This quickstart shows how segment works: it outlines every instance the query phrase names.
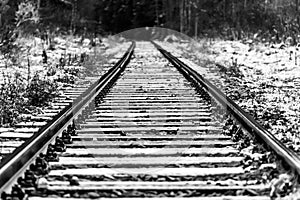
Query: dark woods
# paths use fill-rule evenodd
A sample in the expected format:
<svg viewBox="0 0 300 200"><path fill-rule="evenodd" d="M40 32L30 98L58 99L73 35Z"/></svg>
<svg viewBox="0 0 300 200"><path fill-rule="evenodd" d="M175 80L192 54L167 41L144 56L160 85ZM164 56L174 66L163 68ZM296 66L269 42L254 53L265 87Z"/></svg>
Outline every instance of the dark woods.
<svg viewBox="0 0 300 200"><path fill-rule="evenodd" d="M299 0L0 0L1 4L0 9L0 23L2 31L6 29L15 26L16 22L15 14L18 9L19 2L31 2L36 6L39 16L38 27L47 27L51 26L73 31L73 33L81 33L89 32L102 34L115 34L130 29L139 27L154 26L168 28L182 32L190 36L223 37L230 39L237 39L253 37L258 37L276 42L285 41L287 38L293 42L298 42L299 28L300 21L299 16Z"/></svg>

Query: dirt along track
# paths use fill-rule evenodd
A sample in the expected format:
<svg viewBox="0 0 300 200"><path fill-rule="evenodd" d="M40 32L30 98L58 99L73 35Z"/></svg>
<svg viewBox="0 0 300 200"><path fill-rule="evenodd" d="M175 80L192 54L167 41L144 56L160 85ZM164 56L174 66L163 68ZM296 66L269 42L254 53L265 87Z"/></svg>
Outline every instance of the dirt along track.
<svg viewBox="0 0 300 200"><path fill-rule="evenodd" d="M145 198L168 198L235 199L268 199L272 196L287 195L293 188L293 173L283 170L280 161L284 160L297 174L299 160L267 134L263 136L264 130L256 135L256 129L249 129L251 122L239 110L222 103L215 100L216 92L200 84L195 76L189 76L186 68L175 67L180 62L175 60L171 62L151 42L137 42L133 52L127 54L128 64L120 62L123 66L111 72L121 75L104 77L103 86L101 80L96 90L91 90L73 106L76 112L72 110L72 114L61 115L61 119L66 118L51 136L51 142L44 141L48 136L37 140L42 144L32 143L37 150L33 158L24 169L17 170L13 181L2 174L8 181L1 183L3 187L2 199L22 199L26 196L30 199L124 198L129 197L140 199ZM23 160L17 154L10 157L11 160ZM1 164L0 175L5 172L5 164ZM17 163L11 166L20 167ZM219 100L225 97L219 96Z"/></svg>

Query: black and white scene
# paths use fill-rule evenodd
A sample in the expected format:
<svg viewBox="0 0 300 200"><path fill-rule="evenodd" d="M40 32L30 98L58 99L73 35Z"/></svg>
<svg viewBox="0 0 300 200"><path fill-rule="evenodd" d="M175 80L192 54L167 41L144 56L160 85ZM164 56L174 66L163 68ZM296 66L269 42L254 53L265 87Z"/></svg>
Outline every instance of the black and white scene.
<svg viewBox="0 0 300 200"><path fill-rule="evenodd" d="M90 199L109 200L300 200L300 0L0 0L0 200L86 200Z"/></svg>

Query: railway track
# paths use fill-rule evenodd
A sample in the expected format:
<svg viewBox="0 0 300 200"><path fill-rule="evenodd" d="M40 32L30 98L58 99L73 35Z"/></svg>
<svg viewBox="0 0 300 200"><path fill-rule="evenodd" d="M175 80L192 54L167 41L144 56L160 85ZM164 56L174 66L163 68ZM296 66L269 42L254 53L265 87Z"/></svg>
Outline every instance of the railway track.
<svg viewBox="0 0 300 200"><path fill-rule="evenodd" d="M77 82L78 86L72 87L66 86L61 89L61 95L60 95L52 100L54 101L50 103L50 105L39 111L36 115L30 114L21 114L22 121L18 123L12 128L1 128L0 133L0 160L3 159L12 152L29 138L39 131L39 129L45 125L54 117L66 106L70 103L86 90L90 84L90 81L84 79L84 81Z"/></svg>
<svg viewBox="0 0 300 200"><path fill-rule="evenodd" d="M299 173L299 159L259 125L233 102L186 65L154 43L146 42L133 43L121 60L85 92L76 99L73 104L68 106L48 124L5 159L0 165L0 190L2 199L33 199L124 198L165 198L238 199L268 199L272 196L287 195L292 189L292 182L296 180L293 176ZM283 169L281 162L288 164L288 171Z"/></svg>
<svg viewBox="0 0 300 200"><path fill-rule="evenodd" d="M79 75L74 82L62 79L58 81L61 86L59 88L57 97L53 98L48 104L48 105L38 109L35 113L20 114L19 117L22 120L16 124L12 127L0 127L0 160L4 159L4 158L10 154L18 147L24 143L27 139L31 137L63 110L64 108L70 104L89 88L94 82L98 80L100 76L104 75L119 59L122 53L126 51L129 45L123 44L119 50L121 51L116 54L114 58L110 58L106 64L101 64L101 68L96 71L97 75L87 76L85 74L85 68L80 67L77 61L68 65L70 66L65 66L65 70L72 70L77 71Z"/></svg>

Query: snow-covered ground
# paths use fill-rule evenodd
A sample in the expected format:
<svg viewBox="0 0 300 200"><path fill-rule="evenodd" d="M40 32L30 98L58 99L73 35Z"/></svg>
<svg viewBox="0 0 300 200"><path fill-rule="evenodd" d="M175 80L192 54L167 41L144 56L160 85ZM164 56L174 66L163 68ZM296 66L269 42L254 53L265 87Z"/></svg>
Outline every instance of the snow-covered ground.
<svg viewBox="0 0 300 200"><path fill-rule="evenodd" d="M296 151L300 152L300 137L298 133L300 130L300 67L300 50L296 47L288 47L281 44L277 45L270 45L250 42L244 43L237 41L213 41L202 40L189 43L163 43L162 45L172 53L183 56L182 60L193 67L209 80L215 84L247 111L251 114L280 140L285 142L288 147Z"/></svg>
<svg viewBox="0 0 300 200"><path fill-rule="evenodd" d="M130 46L124 42L112 37L103 38L101 43L97 43L94 47L90 45L90 39L82 39L78 37L70 36L58 36L53 38L54 49L50 50L49 48L49 44L39 38L31 36L26 38L20 38L14 43L20 48L13 53L14 58L14 62L13 62L5 56L0 54L0 84L2 84L4 80L3 75L7 74L10 76L16 73L20 73L24 78L27 78L23 81L27 81L28 71L28 61L30 66L30 75L33 76L37 72L41 75L46 74L48 68L56 68L57 65L59 65L59 61L62 57L67 60L70 55L73 59L76 55L78 60L81 54L86 54L92 57L97 57L105 63L110 56L115 55L120 57L124 51L124 47ZM45 48L48 59L48 63L43 65L43 56L42 58L43 49Z"/></svg>
<svg viewBox="0 0 300 200"><path fill-rule="evenodd" d="M27 96L30 91L28 89L28 81L32 83L32 78L37 74L40 79L50 84L56 90L56 94L61 94L60 89L74 85L78 81L87 80L93 80L104 74L107 69L117 60L112 58L117 57L121 57L129 47L131 43L124 41L114 37L102 38L102 41L96 41L96 45L91 45L91 40L72 36L59 36L53 37L52 48L44 41L38 38L32 36L25 38L20 38L16 40L15 44L18 48L14 49L10 56L0 54L0 127L10 125L2 121L5 118L10 118L12 122L18 115L22 114L24 107L29 108L30 113L34 113L38 108L29 104ZM47 63L43 63L43 50L45 50L47 55ZM14 98L10 97L14 94Z"/></svg>

